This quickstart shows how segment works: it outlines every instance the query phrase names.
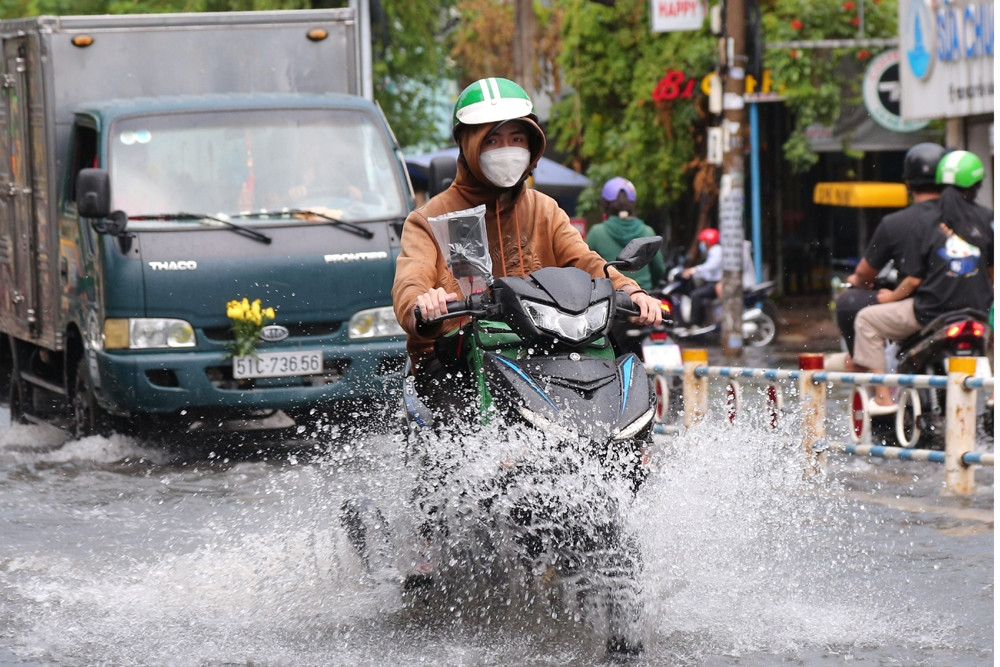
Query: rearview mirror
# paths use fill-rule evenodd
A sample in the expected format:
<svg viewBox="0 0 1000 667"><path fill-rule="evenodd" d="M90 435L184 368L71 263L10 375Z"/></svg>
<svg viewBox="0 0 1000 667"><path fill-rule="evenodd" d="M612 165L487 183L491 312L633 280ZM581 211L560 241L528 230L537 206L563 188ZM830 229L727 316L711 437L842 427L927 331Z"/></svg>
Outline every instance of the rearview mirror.
<svg viewBox="0 0 1000 667"><path fill-rule="evenodd" d="M662 243L662 236L640 237L629 241L617 256L616 260L607 264L623 271L635 271L645 266L654 258Z"/></svg>
<svg viewBox="0 0 1000 667"><path fill-rule="evenodd" d="M85 218L97 218L102 219L108 216L110 211L110 180L106 170L93 168L84 168L78 173L76 183L76 199L79 215Z"/></svg>
<svg viewBox="0 0 1000 667"><path fill-rule="evenodd" d="M428 197L432 197L448 188L454 180L457 174L457 162L455 158L446 156L438 156L431 160L428 170Z"/></svg>

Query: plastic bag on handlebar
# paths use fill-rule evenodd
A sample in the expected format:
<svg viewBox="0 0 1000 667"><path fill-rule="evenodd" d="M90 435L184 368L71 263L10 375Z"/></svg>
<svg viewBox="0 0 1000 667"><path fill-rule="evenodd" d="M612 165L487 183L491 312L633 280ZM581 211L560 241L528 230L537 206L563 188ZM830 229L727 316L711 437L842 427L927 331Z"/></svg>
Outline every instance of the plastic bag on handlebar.
<svg viewBox="0 0 1000 667"><path fill-rule="evenodd" d="M492 281L492 261L489 253L485 223L485 205L480 205L474 208L442 214L427 219L448 267L457 280L464 296L468 297L472 294L484 291Z"/></svg>

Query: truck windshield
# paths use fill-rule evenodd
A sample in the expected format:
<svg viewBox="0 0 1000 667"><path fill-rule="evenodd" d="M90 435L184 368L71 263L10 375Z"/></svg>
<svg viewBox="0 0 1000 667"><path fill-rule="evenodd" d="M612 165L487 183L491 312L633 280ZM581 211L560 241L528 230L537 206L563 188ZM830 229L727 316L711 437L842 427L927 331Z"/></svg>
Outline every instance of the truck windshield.
<svg viewBox="0 0 1000 667"><path fill-rule="evenodd" d="M363 112L346 109L277 109L273 110L220 111L150 115L117 120L112 129L109 162L113 207L125 211L130 218L146 217L131 226L161 225L165 222L148 219L184 211L229 215L318 207L332 217L349 222L404 217L406 208L400 172L387 138L373 119ZM268 224L302 224L300 217L270 218ZM254 216L244 214L243 221L253 225Z"/></svg>

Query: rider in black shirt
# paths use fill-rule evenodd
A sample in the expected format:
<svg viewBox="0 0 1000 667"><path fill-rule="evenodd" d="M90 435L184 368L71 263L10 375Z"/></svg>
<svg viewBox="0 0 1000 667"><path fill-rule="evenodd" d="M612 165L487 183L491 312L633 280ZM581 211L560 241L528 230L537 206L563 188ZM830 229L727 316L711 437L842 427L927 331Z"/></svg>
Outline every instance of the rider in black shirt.
<svg viewBox="0 0 1000 667"><path fill-rule="evenodd" d="M944 188L936 206L922 217L910 235L903 254L901 268L908 275L895 290L880 290L878 297L879 304L863 309L856 319L855 365L878 373L885 370L885 340L900 340L918 331L926 324L947 312L964 308L987 311L993 299L993 241L992 212L973 203L984 174L984 167L978 157L967 151L953 151L941 159L937 171L937 180ZM877 386L871 414L884 414L896 410L888 387Z"/></svg>
<svg viewBox="0 0 1000 667"><path fill-rule="evenodd" d="M852 287L839 294L835 300L838 325L847 348L848 355L854 355L854 320L860 310L877 302L874 280L878 273L892 260L899 270L905 244L910 237L919 218L933 208L942 188L935 183L935 174L938 163L947 151L942 146L932 143L919 143L910 148L904 158L903 177L914 203L905 209L884 216L876 227L864 256L853 273L845 281Z"/></svg>

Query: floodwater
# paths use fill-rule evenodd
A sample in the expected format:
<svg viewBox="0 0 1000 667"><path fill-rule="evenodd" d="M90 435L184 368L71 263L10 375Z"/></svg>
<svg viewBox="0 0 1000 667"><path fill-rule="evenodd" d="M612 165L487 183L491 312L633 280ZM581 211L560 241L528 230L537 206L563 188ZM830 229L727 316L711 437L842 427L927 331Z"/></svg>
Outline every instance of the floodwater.
<svg viewBox="0 0 1000 667"><path fill-rule="evenodd" d="M400 443L389 433L354 434L327 427L294 444L150 443L120 436L70 440L48 427L11 425L6 408L0 408L0 665L603 665L604 645L588 618L558 593L559 582L535 580L532 593L518 597L484 594L475 573L450 572L468 594L415 600L401 595L397 572L365 570L337 519L344 499L366 497L390 511L406 505L409 481L400 471ZM658 436L654 471L624 515L641 548L644 652L634 665L929 665L974 666L994 664L993 469L977 472L978 490L970 499L944 495L942 465L833 456L822 474L804 477L793 418L776 433L751 422L738 427L706 422L681 437Z"/></svg>

